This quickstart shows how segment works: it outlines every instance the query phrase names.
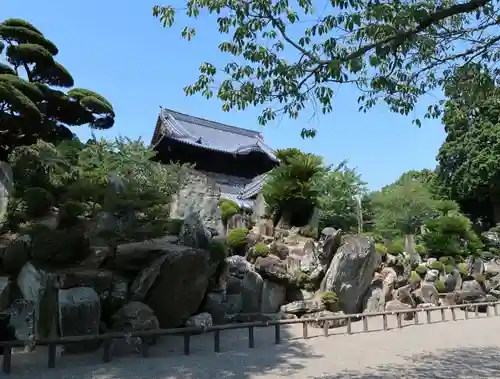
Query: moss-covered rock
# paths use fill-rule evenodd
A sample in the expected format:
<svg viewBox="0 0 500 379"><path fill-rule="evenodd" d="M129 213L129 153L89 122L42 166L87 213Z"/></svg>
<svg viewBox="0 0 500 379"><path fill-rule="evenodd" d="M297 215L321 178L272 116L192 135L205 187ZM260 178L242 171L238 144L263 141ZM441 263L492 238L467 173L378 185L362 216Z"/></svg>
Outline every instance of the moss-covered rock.
<svg viewBox="0 0 500 379"><path fill-rule="evenodd" d="M226 199L220 199L219 204L220 208L221 218L224 224L226 225L228 221L232 216L241 212L241 210L237 203L233 201Z"/></svg>
<svg viewBox="0 0 500 379"><path fill-rule="evenodd" d="M410 277L410 282L413 284L420 282L422 278L421 277L416 271L412 271Z"/></svg>
<svg viewBox="0 0 500 379"><path fill-rule="evenodd" d="M325 292L320 295L320 297L321 301L327 310L332 311L338 311L339 309L339 299L338 295L334 292Z"/></svg>
<svg viewBox="0 0 500 379"><path fill-rule="evenodd" d="M247 258L250 262L255 262L256 259L260 257L264 257L268 256L270 252L270 248L265 244L261 242L260 242L255 245L248 251Z"/></svg>
<svg viewBox="0 0 500 379"><path fill-rule="evenodd" d="M447 293L446 286L443 280L439 279L438 278L435 282L435 286L438 292L441 293Z"/></svg>
<svg viewBox="0 0 500 379"><path fill-rule="evenodd" d="M444 272L445 268L444 264L442 262L438 261L434 261L429 264L429 268L434 270L438 270L440 272Z"/></svg>
<svg viewBox="0 0 500 379"><path fill-rule="evenodd" d="M458 263L457 267L459 272L461 275L462 276L467 276L468 274L468 266L467 264L462 262L463 263Z"/></svg>
<svg viewBox="0 0 500 379"><path fill-rule="evenodd" d="M425 276L426 272L427 272L427 268L424 266L420 265L416 267L415 270L416 273L421 276Z"/></svg>
<svg viewBox="0 0 500 379"><path fill-rule="evenodd" d="M239 255L244 255L243 254L248 242L247 236L249 231L245 228L236 228L229 231L227 237L227 242L229 247L233 253Z"/></svg>

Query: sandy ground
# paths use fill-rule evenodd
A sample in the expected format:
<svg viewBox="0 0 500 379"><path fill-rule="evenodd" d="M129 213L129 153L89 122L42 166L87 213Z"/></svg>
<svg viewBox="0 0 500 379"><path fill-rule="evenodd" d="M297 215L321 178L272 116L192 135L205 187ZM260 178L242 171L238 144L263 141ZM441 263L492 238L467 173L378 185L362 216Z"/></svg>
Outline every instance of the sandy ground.
<svg viewBox="0 0 500 379"><path fill-rule="evenodd" d="M274 345L274 328L256 328L255 333L255 349L248 348L248 334L246 330L234 330L221 333L221 353L213 353L213 338L211 334L194 336L191 343L191 356L182 355L182 339L175 337L165 338L152 348L148 359L132 353L115 357L111 363L102 363L101 352L83 355L58 357L56 369L47 369L46 352L43 348L38 348L35 353L28 355L20 351L13 356L12 378L70 379L112 379L235 378L261 379L280 378L315 378L328 379L351 378L360 379L401 378L500 378L500 317L470 314L470 320L464 320L464 313L457 312L457 321L441 322L441 312L433 312L431 324L427 324L425 313L419 316L420 325L413 325L413 321L405 321L403 328L397 329L395 317L389 317L389 331L382 331L382 317L369 321L369 333L363 333L362 322L353 323L353 335L345 335L345 328L332 329L329 337L322 336L323 330L309 327L309 339L302 339L302 325L284 326L281 333L284 341L279 345ZM451 321L451 313L446 313L446 318Z"/></svg>

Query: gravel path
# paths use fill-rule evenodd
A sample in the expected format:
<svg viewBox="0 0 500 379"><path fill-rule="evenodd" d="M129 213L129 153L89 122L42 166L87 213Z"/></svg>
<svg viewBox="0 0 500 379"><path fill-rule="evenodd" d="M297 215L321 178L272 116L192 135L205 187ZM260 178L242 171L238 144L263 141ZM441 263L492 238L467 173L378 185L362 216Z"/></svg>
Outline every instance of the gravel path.
<svg viewBox="0 0 500 379"><path fill-rule="evenodd" d="M182 355L182 340L178 338L165 338L151 349L150 357L146 359L131 353L114 358L112 362L105 364L101 362L99 353L57 358L57 369L48 369L46 365L46 352L41 348L29 355L17 351L13 357L12 378L30 379L34 377L42 379L164 379L185 378L196 379L227 378L242 379L314 378L329 379L352 378L359 379L410 378L500 378L500 317L487 317L482 313L475 319L463 320L463 313L457 313L457 321L440 323L442 313L433 311L432 324L414 326L412 321L406 321L403 329L397 329L395 317L389 317L389 327L394 329L383 332L381 318L369 320L369 330L380 330L362 334L362 322L353 323L353 335L342 335L346 328L332 329L328 338L322 336L323 330L309 327L309 339L301 339L302 329L301 325L282 327L283 344L274 345L274 328L256 328L255 333L255 349L249 349L246 330L221 332L221 353L213 353L213 340L211 335L200 335L192 338L190 357ZM419 317L420 323L426 323L425 312ZM447 319L451 320L451 314L447 314Z"/></svg>

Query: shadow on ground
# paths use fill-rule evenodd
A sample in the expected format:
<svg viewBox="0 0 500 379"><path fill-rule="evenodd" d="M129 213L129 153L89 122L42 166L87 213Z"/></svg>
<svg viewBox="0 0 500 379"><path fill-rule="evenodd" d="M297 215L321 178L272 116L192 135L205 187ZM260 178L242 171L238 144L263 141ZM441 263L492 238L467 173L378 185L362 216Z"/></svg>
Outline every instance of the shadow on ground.
<svg viewBox="0 0 500 379"><path fill-rule="evenodd" d="M281 376L298 375L307 363L311 364L311 359L322 358L303 342L292 337L288 327L283 327L281 334L284 342L278 345L274 344L274 328L255 328L255 348L248 348L248 333L246 329L221 332L221 353L214 353L212 334L193 336L191 344L191 354L187 356L183 354L183 339L178 337L164 338L151 348L149 358L144 358L139 355L130 353L122 356L115 356L110 363L102 363L101 351L91 354L58 357L55 369L47 369L47 352L41 349L35 354L30 356L21 353L13 355L12 378L68 379L155 379L186 378L200 379L217 378L249 378L255 375L264 375L271 370Z"/></svg>
<svg viewBox="0 0 500 379"><path fill-rule="evenodd" d="M406 361L402 364L391 364L375 366L363 370L363 372L348 370L333 374L313 378L315 379L339 379L343 378L358 379L376 379L401 378L410 379L423 378L427 379L478 378L482 379L491 378L500 378L500 350L496 347L483 347L481 348L466 348L439 350L433 354L425 354L408 357L399 357Z"/></svg>

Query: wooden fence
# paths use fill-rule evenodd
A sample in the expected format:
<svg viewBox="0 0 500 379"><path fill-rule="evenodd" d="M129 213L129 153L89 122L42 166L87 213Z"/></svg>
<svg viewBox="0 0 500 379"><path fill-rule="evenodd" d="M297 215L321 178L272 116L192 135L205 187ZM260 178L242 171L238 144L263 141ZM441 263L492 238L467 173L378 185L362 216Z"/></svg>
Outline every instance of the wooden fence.
<svg viewBox="0 0 500 379"><path fill-rule="evenodd" d="M190 344L192 336L204 333L213 333L213 346L215 352L220 352L220 335L222 331L237 329L248 329L248 342L249 348L255 348L254 328L259 327L274 327L275 344L281 344L281 325L302 324L304 340L308 338L308 324L312 322L325 321L323 332L325 337L329 336L328 321L347 320L347 330L345 334L352 334L352 322L361 320L363 324L363 332L369 332L368 323L368 318L383 317L383 330L388 331L388 316L395 315L397 319L397 328L403 328L402 318L406 314L412 314L414 325L420 325L419 314L426 314L426 324L432 323L431 312L436 311L441 311L441 322L456 321L456 309L464 309L464 318L468 320L471 307L477 317L480 307L486 307L486 316L499 316L498 306L500 301L492 302L464 304L448 306L442 306L370 313L354 314L304 319L273 320L219 325L202 328L198 327L191 327L142 331L127 333L122 332L108 333L96 336L76 336L37 340L35 345L48 346L48 368L55 368L56 360L56 349L58 345L62 345L86 341L102 341L103 353L102 358L104 362L110 362L112 358L111 349L113 340L134 337L151 337L171 335L182 335L184 339L184 354L190 355ZM34 341L0 341L0 346L4 346L4 352L2 364L2 371L7 374L11 373L12 359L12 348L21 347L32 344ZM149 354L149 343L141 343L141 354L146 358ZM446 310L451 310L451 320L446 320Z"/></svg>

